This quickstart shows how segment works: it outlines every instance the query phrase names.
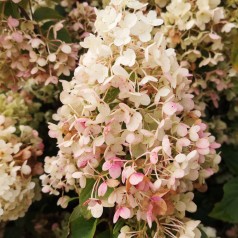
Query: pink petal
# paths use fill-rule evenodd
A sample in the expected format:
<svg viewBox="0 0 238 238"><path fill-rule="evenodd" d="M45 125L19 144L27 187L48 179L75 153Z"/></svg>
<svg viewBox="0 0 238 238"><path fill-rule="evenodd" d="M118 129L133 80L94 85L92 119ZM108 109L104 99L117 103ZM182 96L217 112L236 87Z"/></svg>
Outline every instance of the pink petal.
<svg viewBox="0 0 238 238"><path fill-rule="evenodd" d="M206 155L210 153L210 149L208 148L200 149L199 147L197 150L199 154L204 155Z"/></svg>
<svg viewBox="0 0 238 238"><path fill-rule="evenodd" d="M135 171L133 167L129 166L127 167L125 167L122 172L122 183L125 183L126 179L130 177Z"/></svg>
<svg viewBox="0 0 238 238"><path fill-rule="evenodd" d="M156 147L151 151L150 156L150 161L152 164L156 164L158 161L158 151L161 150L161 147Z"/></svg>
<svg viewBox="0 0 238 238"><path fill-rule="evenodd" d="M168 102L164 104L163 107L163 112L169 116L171 116L176 112L178 108L177 109L177 104L173 102Z"/></svg>
<svg viewBox="0 0 238 238"><path fill-rule="evenodd" d="M121 207L120 210L120 216L125 219L128 219L129 218L131 214L130 209L129 209L126 207Z"/></svg>
<svg viewBox="0 0 238 238"><path fill-rule="evenodd" d="M23 37L21 32L13 32L12 35L12 39L19 43L21 43L23 41Z"/></svg>
<svg viewBox="0 0 238 238"><path fill-rule="evenodd" d="M13 18L11 16L7 19L7 23L9 27L17 27L19 25L19 21L18 20Z"/></svg>
<svg viewBox="0 0 238 238"><path fill-rule="evenodd" d="M131 175L129 179L130 184L132 185L136 185L140 183L143 179L144 178L144 174L140 173L135 173Z"/></svg>
<svg viewBox="0 0 238 238"><path fill-rule="evenodd" d="M121 166L117 164L113 164L109 170L109 173L112 178L115 179L119 177L120 177L121 173Z"/></svg>
<svg viewBox="0 0 238 238"><path fill-rule="evenodd" d="M113 223L116 223L119 218L120 214L120 209L121 208L117 209L114 215L113 219Z"/></svg>
<svg viewBox="0 0 238 238"><path fill-rule="evenodd" d="M140 182L137 186L136 184L136 189L140 190L141 191L147 192L149 190L150 186L151 185L147 182L144 181Z"/></svg>
<svg viewBox="0 0 238 238"><path fill-rule="evenodd" d="M98 196L104 196L107 191L107 186L106 182L104 182L99 186L98 191Z"/></svg>
<svg viewBox="0 0 238 238"><path fill-rule="evenodd" d="M210 32L209 37L214 40L220 39L220 36L216 34L212 33L211 34Z"/></svg>
<svg viewBox="0 0 238 238"><path fill-rule="evenodd" d="M196 143L196 146L201 149L204 149L209 147L210 143L209 143L208 139L204 138L199 139Z"/></svg>
<svg viewBox="0 0 238 238"><path fill-rule="evenodd" d="M119 218L120 215L123 219L128 219L131 215L130 209L129 209L126 207L122 207L118 209L117 210L114 215L113 219L113 223L116 223Z"/></svg>
<svg viewBox="0 0 238 238"><path fill-rule="evenodd" d="M105 171L109 170L112 166L112 165L111 161L107 161L103 164L102 169L104 171Z"/></svg>
<svg viewBox="0 0 238 238"><path fill-rule="evenodd" d="M210 148L215 149L222 147L221 146L221 144L214 142L210 144Z"/></svg>
<svg viewBox="0 0 238 238"><path fill-rule="evenodd" d="M187 127L185 124L181 123L179 125L178 123L177 130L177 134L182 137L185 137L186 136L188 132Z"/></svg>

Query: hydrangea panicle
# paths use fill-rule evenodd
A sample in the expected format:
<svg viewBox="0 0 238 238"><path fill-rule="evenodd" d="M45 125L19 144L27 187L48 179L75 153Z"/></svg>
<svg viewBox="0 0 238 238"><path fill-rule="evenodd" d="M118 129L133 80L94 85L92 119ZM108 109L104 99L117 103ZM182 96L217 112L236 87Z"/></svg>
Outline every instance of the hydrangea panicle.
<svg viewBox="0 0 238 238"><path fill-rule="evenodd" d="M63 82L63 90L60 98L63 105L53 117L58 123L49 125L50 135L58 140L59 152L56 157L46 157L45 174L41 176L43 191L56 195L75 189L79 194L87 185L89 179L95 180L91 196L84 204L95 218L103 216L103 207L115 207L113 222L117 222L119 218L124 219L128 227L122 228L119 237L130 237L130 234L137 234L143 237L149 236L154 237L201 237L198 227L199 221L193 221L186 218L186 211L191 212L196 211L196 206L193 201L193 192L195 185L203 186L207 178L218 170L219 157L215 149L219 147L215 142L215 138L208 132L207 127L200 118L202 113L196 109L190 89L191 82L188 70L178 63L174 49L167 47L167 41L163 31L163 20L157 17L156 11L146 11L146 4L134 0L113 1L103 10L97 10L95 25L96 34L87 36L80 45L89 50L80 59L73 78L70 82Z"/></svg>

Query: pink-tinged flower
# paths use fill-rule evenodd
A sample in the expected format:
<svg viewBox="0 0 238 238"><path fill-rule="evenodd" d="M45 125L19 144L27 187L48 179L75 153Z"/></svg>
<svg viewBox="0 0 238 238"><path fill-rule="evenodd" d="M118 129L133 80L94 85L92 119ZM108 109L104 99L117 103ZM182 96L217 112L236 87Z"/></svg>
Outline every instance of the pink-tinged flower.
<svg viewBox="0 0 238 238"><path fill-rule="evenodd" d="M113 219L113 223L116 223L120 216L121 217L124 219L126 219L130 218L131 214L131 212L129 208L125 207L121 207L117 209L114 215Z"/></svg>
<svg viewBox="0 0 238 238"><path fill-rule="evenodd" d="M102 197L106 194L107 190L108 186L107 188L107 184L108 183L104 182L99 186L98 191L98 196L101 197Z"/></svg>
<svg viewBox="0 0 238 238"><path fill-rule="evenodd" d="M158 192L150 198L150 203L146 212L146 219L150 228L152 227L152 223L154 219L155 216L160 215L165 215L168 209L168 207L165 201L162 197L166 194L167 194L169 190L164 190L166 191Z"/></svg>
<svg viewBox="0 0 238 238"><path fill-rule="evenodd" d="M133 185L137 185L141 182L142 182L144 178L144 174L140 173L135 173L131 175L129 179L130 184Z"/></svg>
<svg viewBox="0 0 238 238"><path fill-rule="evenodd" d="M148 192L150 188L151 184L150 180L144 176L144 179L139 183L135 186L137 190L145 192Z"/></svg>
<svg viewBox="0 0 238 238"><path fill-rule="evenodd" d="M62 208L66 208L67 207L70 200L70 197L68 196L63 196L59 198L57 204L58 206L59 204Z"/></svg>
<svg viewBox="0 0 238 238"><path fill-rule="evenodd" d="M188 133L188 126L187 125L183 123L179 123L177 127L177 134L182 137L185 137Z"/></svg>
<svg viewBox="0 0 238 238"><path fill-rule="evenodd" d="M197 150L200 154L205 155L209 154L210 148L209 149L210 144L209 140L205 138L202 138L200 139L196 142Z"/></svg>
<svg viewBox="0 0 238 238"><path fill-rule="evenodd" d="M12 39L17 42L20 43L23 41L23 37L22 32L18 31L14 32L12 34Z"/></svg>
<svg viewBox="0 0 238 238"><path fill-rule="evenodd" d="M7 20L8 25L11 29L12 26L14 28L18 26L19 25L19 21L17 19L13 18L10 16Z"/></svg>
<svg viewBox="0 0 238 238"><path fill-rule="evenodd" d="M221 144L215 142L211 142L213 143L210 143L210 148L215 149L217 149L221 147Z"/></svg>
<svg viewBox="0 0 238 238"><path fill-rule="evenodd" d="M99 200L94 200L92 199L86 202L88 205L88 210L90 210L93 217L96 218L100 218L102 216L103 212L103 206Z"/></svg>
<svg viewBox="0 0 238 238"><path fill-rule="evenodd" d="M109 159L103 164L102 169L104 171L109 171L110 176L114 179L118 179L116 178L120 177L121 173L121 169L123 165L123 163L120 158L116 157L113 157Z"/></svg>
<svg viewBox="0 0 238 238"><path fill-rule="evenodd" d="M191 143L192 142L188 139L184 137L185 138L182 138L178 139L176 144L176 148L178 151L182 151L183 147L188 147Z"/></svg>
<svg viewBox="0 0 238 238"><path fill-rule="evenodd" d="M171 102L166 102L168 103L164 103L163 107L163 111L166 115L171 116L177 112L179 112L183 110L183 108L179 103Z"/></svg>
<svg viewBox="0 0 238 238"><path fill-rule="evenodd" d="M156 164L158 161L158 153L162 148L160 145L159 147L155 147L150 153L150 161L152 164Z"/></svg>
<svg viewBox="0 0 238 238"><path fill-rule="evenodd" d="M135 169L133 167L129 166L127 167L125 167L122 172L122 183L125 183L126 179L128 179L135 171Z"/></svg>
<svg viewBox="0 0 238 238"><path fill-rule="evenodd" d="M196 125L192 126L189 130L189 138L193 141L197 141L199 138L198 132L199 132L201 128L200 127L199 125Z"/></svg>

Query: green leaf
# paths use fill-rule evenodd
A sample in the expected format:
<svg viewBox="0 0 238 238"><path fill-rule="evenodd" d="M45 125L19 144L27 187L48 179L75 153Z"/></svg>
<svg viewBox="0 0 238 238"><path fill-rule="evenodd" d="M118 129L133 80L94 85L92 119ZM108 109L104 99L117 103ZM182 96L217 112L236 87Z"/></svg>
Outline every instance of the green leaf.
<svg viewBox="0 0 238 238"><path fill-rule="evenodd" d="M97 222L99 220L92 218L88 220L81 216L71 222L70 228L71 232L70 234L70 238L93 238L95 234L96 230Z"/></svg>
<svg viewBox="0 0 238 238"><path fill-rule="evenodd" d="M29 4L29 0L22 0L17 4L20 6L25 9L26 9Z"/></svg>
<svg viewBox="0 0 238 238"><path fill-rule="evenodd" d="M39 7L41 8L37 8L33 15L33 19L37 21L47 20L54 19L63 19L63 15L62 17L58 12L53 9L46 7Z"/></svg>
<svg viewBox="0 0 238 238"><path fill-rule="evenodd" d="M71 43L72 41L72 40L69 33L66 28L62 28L61 30L57 32L57 38L62 41L67 43Z"/></svg>
<svg viewBox="0 0 238 238"><path fill-rule="evenodd" d="M79 199L81 204L82 204L86 201L91 197L91 193L95 182L95 180L91 179L87 179L86 186L87 187L83 188L80 194L80 195Z"/></svg>
<svg viewBox="0 0 238 238"><path fill-rule="evenodd" d="M85 218L86 219L90 219L92 217L91 213L87 208L87 207L80 204L76 207L75 207L71 215L70 214L69 222L73 222L75 220L79 217L81 216Z"/></svg>
<svg viewBox="0 0 238 238"><path fill-rule="evenodd" d="M222 202L217 203L214 208L212 212L210 214L211 217L222 220L223 221L233 223L238 223L238 177L237 177L227 182L229 183L225 184L223 189L224 191L224 195L221 201Z"/></svg>
<svg viewBox="0 0 238 238"><path fill-rule="evenodd" d="M119 219L115 225L113 229L113 235L115 235L119 234L120 230L123 226L124 224L124 220L123 219Z"/></svg>
<svg viewBox="0 0 238 238"><path fill-rule="evenodd" d="M95 236L95 238L110 238L111 237L110 230L109 229Z"/></svg>
<svg viewBox="0 0 238 238"><path fill-rule="evenodd" d="M13 1L10 1L6 2L4 14L6 15L4 16L11 16L15 18L20 18L19 10L18 5L12 2Z"/></svg>
<svg viewBox="0 0 238 238"><path fill-rule="evenodd" d="M104 100L106 103L110 103L114 101L118 95L120 91L118 88L110 88L108 91Z"/></svg>
<svg viewBox="0 0 238 238"><path fill-rule="evenodd" d="M233 174L238 175L238 148L237 148L233 146L223 146L222 150L222 154L223 160L229 169Z"/></svg>
<svg viewBox="0 0 238 238"><path fill-rule="evenodd" d="M201 233L201 238L209 238L205 232L201 229L199 227L199 229Z"/></svg>

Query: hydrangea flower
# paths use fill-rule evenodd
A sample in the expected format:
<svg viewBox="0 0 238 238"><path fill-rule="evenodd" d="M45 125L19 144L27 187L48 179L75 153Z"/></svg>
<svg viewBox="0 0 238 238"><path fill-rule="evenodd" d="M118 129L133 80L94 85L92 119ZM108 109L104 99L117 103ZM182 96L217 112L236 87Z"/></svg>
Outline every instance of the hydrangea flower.
<svg viewBox="0 0 238 238"><path fill-rule="evenodd" d="M17 19L10 16L8 19L2 21L0 26L2 33L0 39L0 46L1 52L0 63L0 67L2 74L0 77L0 87L4 89L7 87L15 90L23 86L25 81L32 79L34 79L35 84L47 85L51 83L57 85L60 75L69 76L71 71L75 68L78 52L78 47L74 44L67 44L56 39L48 39L47 41L42 37L34 32L35 26L31 20ZM55 29L55 37L57 36L57 32L62 28ZM55 45L59 43L59 47Z"/></svg>
<svg viewBox="0 0 238 238"><path fill-rule="evenodd" d="M163 20L157 17L156 11L146 11L146 5L135 0L125 0L121 1L113 1L103 10L97 10L95 25L96 34L87 36L80 45L89 50L80 59L71 82L63 81L63 90L60 97L63 104L53 118L58 123L49 125L49 135L58 140L59 152L56 157L46 157L45 174L41 176L44 192L56 195L73 190L80 194L88 185L89 179L94 181L90 198L84 204L95 218L101 217L105 207L115 207L113 223L122 218L130 228L130 232L127 228L121 230L120 237L127 237L127 234L139 234L143 237L147 235L157 237L201 237L198 227L199 221L191 221L185 217L186 211L192 212L196 211L196 206L193 202L193 189L205 186L205 180L219 169L220 156L215 152L220 145L215 142L215 138L209 133L206 125L201 120L201 112L196 109L190 89L191 82L188 78L190 74L188 70L178 63L174 49L167 47L167 39L163 32ZM129 16L132 21L128 25L124 23ZM117 31L126 32L122 37Z"/></svg>
<svg viewBox="0 0 238 238"><path fill-rule="evenodd" d="M34 199L35 199L35 193L34 191L36 184L31 177L42 173L41 163L37 162L37 157L42 156L43 148L42 140L38 137L38 133L30 127L21 125L16 128L14 121L10 118L6 117L1 114L0 117L0 185L0 221L15 220L20 217L23 217ZM19 133L16 132L18 128Z"/></svg>

